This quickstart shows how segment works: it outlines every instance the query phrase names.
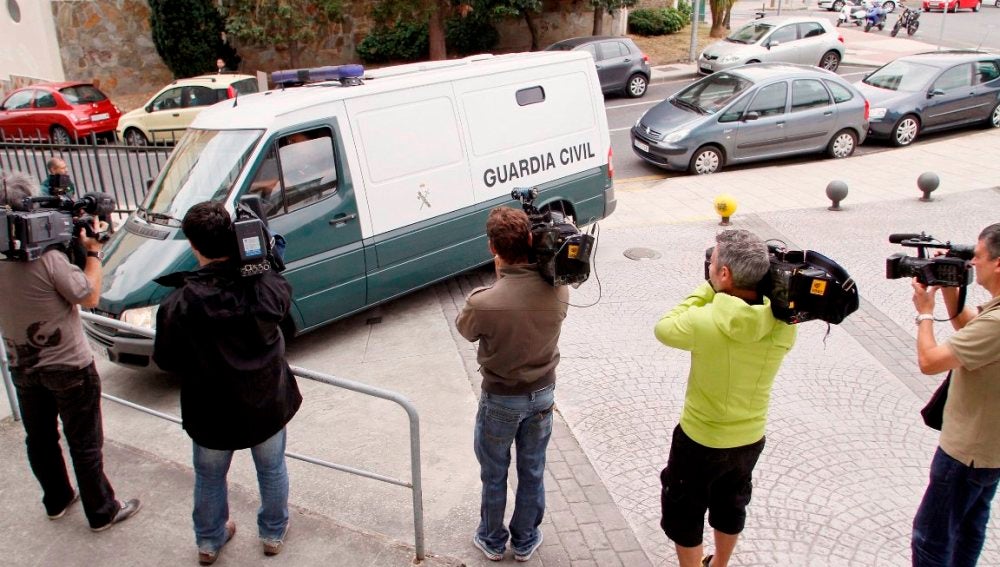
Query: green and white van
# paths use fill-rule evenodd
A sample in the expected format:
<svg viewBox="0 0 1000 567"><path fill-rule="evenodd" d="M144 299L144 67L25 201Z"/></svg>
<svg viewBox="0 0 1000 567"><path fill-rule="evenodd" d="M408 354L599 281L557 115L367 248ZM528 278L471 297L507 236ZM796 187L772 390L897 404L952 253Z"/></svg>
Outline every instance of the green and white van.
<svg viewBox="0 0 1000 567"><path fill-rule="evenodd" d="M179 222L192 204L209 199L225 202L231 210L243 195L260 194L272 229L287 239L285 275L294 289L294 302L285 331L290 335L307 331L491 261L486 242L485 222L489 209L499 205L519 206L509 195L514 187L536 186L540 191L536 206L564 210L583 226L610 215L615 208L609 135L600 86L590 55L576 52L538 52L396 66L366 72L361 80L328 81L244 96L216 104L200 113L174 150L145 199L105 248L103 289L97 313L149 328L154 324L156 304L170 291L152 282L159 275L197 267ZM151 340L87 322L87 334L117 364L150 366Z"/></svg>

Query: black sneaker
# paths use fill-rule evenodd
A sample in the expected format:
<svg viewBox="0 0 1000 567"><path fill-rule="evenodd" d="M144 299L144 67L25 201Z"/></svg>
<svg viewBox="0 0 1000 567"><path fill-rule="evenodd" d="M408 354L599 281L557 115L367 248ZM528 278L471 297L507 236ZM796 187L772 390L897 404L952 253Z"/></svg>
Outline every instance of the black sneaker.
<svg viewBox="0 0 1000 567"><path fill-rule="evenodd" d="M136 514L141 508L141 503L139 499L129 499L131 500L118 501L120 508L110 522L103 526L97 527L91 527L91 530L95 532L100 532L109 529L113 525L124 521Z"/></svg>
<svg viewBox="0 0 1000 567"><path fill-rule="evenodd" d="M48 517L49 520L56 520L64 517L69 508L76 502L79 500L79 492L74 491L72 497L62 510L55 514L49 514Z"/></svg>

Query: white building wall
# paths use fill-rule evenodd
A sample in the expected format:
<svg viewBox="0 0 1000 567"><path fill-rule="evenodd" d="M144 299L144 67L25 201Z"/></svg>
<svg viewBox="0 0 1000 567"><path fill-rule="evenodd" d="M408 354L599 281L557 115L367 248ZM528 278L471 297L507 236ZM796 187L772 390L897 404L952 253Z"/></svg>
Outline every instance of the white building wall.
<svg viewBox="0 0 1000 567"><path fill-rule="evenodd" d="M61 61L50 0L0 0L0 83L9 82L13 76L27 77L42 80L58 81L65 80L65 76ZM11 11L11 5L16 5L20 12L20 22L14 22Z"/></svg>

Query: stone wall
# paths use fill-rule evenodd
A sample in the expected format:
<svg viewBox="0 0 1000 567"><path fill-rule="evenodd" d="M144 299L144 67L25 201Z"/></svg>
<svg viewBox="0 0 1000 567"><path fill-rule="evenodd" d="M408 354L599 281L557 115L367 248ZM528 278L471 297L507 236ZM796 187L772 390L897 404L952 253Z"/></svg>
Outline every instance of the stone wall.
<svg viewBox="0 0 1000 567"><path fill-rule="evenodd" d="M63 66L67 79L92 81L114 99L149 96L174 78L157 53L151 37L148 3L144 0L51 0L52 8ZM326 38L303 50L298 63L302 67L359 62L354 50L371 27L369 1L347 1L343 21L333 26ZM561 39L590 34L593 23L593 13L587 0L545 0L545 12L535 17L541 48ZM251 74L258 70L271 71L289 67L288 50L237 45L243 60L240 71ZM524 51L530 48L530 37L524 19L512 19L497 26L501 37L497 52ZM611 17L605 16L605 31L611 30Z"/></svg>

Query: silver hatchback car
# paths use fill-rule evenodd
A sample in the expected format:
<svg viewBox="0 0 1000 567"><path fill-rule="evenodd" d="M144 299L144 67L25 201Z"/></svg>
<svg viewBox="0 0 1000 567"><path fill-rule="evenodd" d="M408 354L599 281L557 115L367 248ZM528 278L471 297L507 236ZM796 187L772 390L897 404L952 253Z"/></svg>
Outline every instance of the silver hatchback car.
<svg viewBox="0 0 1000 567"><path fill-rule="evenodd" d="M826 18L787 17L770 17L753 20L738 28L723 40L711 44L704 49L698 60L698 72L704 75L749 63L766 62L779 62L815 65L831 71L837 70L845 52L845 46L843 38Z"/></svg>
<svg viewBox="0 0 1000 567"><path fill-rule="evenodd" d="M647 162L670 170L686 170L698 174L714 173L726 165L812 152L824 151L832 158L847 158L865 138L868 128L869 103L854 87L832 72L803 65L771 63L747 65L714 74L699 80L648 110L636 123L630 131L633 151Z"/></svg>

